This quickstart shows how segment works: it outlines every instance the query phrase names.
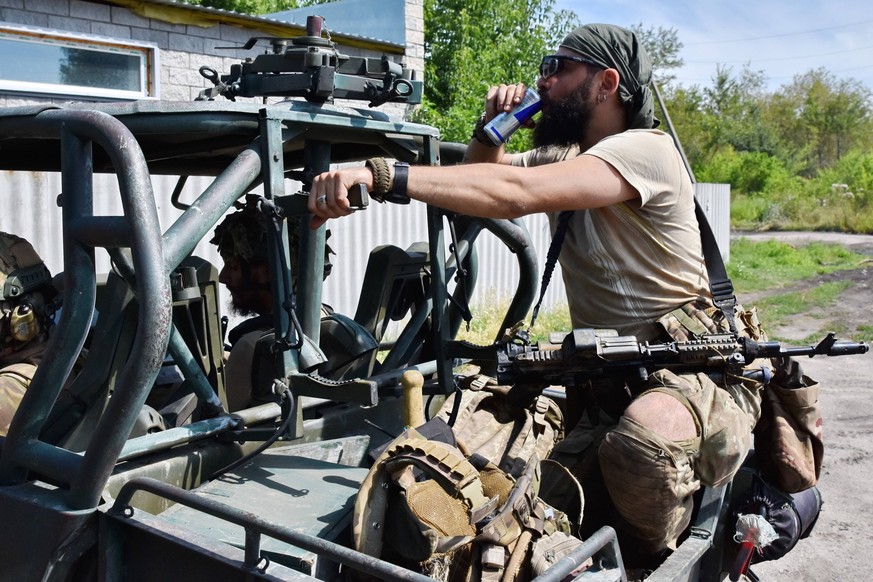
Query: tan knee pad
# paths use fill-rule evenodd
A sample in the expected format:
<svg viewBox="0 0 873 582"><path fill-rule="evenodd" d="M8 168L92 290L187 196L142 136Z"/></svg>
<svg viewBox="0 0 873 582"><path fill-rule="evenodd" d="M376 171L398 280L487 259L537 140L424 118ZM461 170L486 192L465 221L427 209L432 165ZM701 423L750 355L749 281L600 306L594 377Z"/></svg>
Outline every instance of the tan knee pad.
<svg viewBox="0 0 873 582"><path fill-rule="evenodd" d="M609 494L619 513L628 524L631 534L650 552L657 552L666 548L675 549L677 539L690 522L693 502L692 495L700 488L700 481L696 478L689 455L679 443L669 441L631 419L623 417L615 428L606 435L598 451L600 465Z"/></svg>

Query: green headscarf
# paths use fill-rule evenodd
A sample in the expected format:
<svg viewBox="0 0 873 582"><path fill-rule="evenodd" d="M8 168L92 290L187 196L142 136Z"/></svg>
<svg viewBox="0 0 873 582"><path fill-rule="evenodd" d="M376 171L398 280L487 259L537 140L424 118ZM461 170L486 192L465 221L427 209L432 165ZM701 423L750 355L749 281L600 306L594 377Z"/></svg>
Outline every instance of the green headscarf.
<svg viewBox="0 0 873 582"><path fill-rule="evenodd" d="M619 94L622 102L629 107L629 122L631 128L650 128L657 127L660 121L654 117L654 101L652 92L649 86L652 75L652 65L647 53L633 32L624 28L607 24L587 24L576 29L566 36L560 46L571 50L590 59L603 67L616 69L620 76Z"/></svg>

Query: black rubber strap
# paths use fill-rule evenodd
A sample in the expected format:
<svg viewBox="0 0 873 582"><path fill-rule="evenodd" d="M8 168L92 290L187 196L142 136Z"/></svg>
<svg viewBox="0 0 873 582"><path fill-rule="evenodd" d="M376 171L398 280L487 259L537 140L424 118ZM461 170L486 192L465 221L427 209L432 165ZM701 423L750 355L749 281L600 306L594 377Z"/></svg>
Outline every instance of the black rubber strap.
<svg viewBox="0 0 873 582"><path fill-rule="evenodd" d="M395 162L394 167L394 177L392 183L391 190L385 194L380 201L389 202L397 204L409 204L410 200L407 191L409 164L402 162Z"/></svg>

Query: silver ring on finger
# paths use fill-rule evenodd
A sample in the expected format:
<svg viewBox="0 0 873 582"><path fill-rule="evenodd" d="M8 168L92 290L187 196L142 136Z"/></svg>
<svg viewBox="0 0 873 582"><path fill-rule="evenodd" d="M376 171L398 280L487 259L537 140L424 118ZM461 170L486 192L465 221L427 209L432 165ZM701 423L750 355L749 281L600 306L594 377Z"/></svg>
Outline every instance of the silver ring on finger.
<svg viewBox="0 0 873 582"><path fill-rule="evenodd" d="M316 198L316 203L320 205L326 205L327 201L327 199L326 195L321 195Z"/></svg>

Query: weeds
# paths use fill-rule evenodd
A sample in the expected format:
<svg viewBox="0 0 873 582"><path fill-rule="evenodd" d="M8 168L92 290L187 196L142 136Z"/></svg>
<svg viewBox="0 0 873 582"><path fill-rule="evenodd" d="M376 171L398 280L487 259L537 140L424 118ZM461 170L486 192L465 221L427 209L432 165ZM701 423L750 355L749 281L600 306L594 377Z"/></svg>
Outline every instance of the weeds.
<svg viewBox="0 0 873 582"><path fill-rule="evenodd" d="M853 334L853 339L860 341L873 342L873 325L858 325Z"/></svg>

